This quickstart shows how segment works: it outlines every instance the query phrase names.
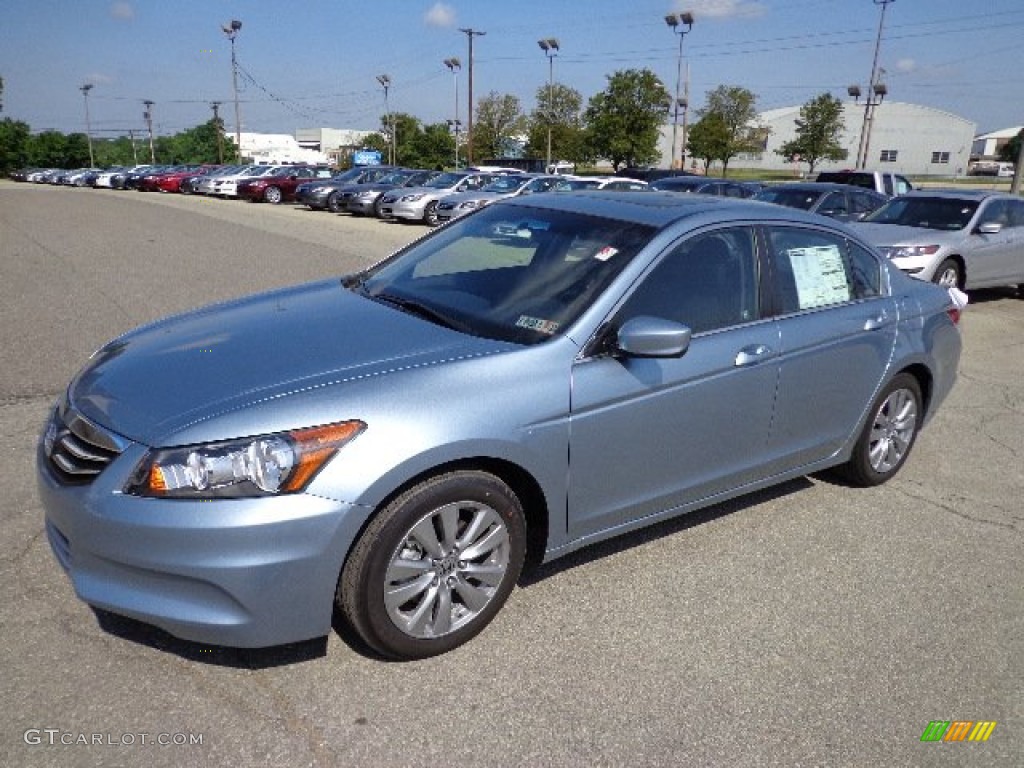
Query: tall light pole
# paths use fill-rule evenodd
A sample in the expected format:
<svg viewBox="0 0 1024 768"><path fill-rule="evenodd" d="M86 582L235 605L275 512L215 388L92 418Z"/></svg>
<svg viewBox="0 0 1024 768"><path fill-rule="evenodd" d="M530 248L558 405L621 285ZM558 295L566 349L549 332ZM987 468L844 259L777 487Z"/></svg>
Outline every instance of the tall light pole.
<svg viewBox="0 0 1024 768"><path fill-rule="evenodd" d="M473 97L474 75L474 66L473 43L474 37L479 36L483 36L487 32L471 29L473 28L460 28L459 31L467 35L468 39L468 113L467 136L467 164L473 165L473 118L474 102Z"/></svg>
<svg viewBox="0 0 1024 768"><path fill-rule="evenodd" d="M684 107L684 116L689 104L681 99L680 92L682 77L683 45L684 37L692 28L694 18L691 12L682 13L672 13L665 16L665 22L671 28L673 33L679 35L679 45L677 61L677 74L673 104L674 111L673 122L671 159L670 165L675 168L677 142L678 122L680 105ZM679 157L680 169L683 164L684 148L679 146ZM684 131L683 145L686 140Z"/></svg>
<svg viewBox="0 0 1024 768"><path fill-rule="evenodd" d="M222 30L231 42L232 81L235 119L235 131L236 161L241 162L240 131L240 114L238 94L238 70L235 46L235 41L237 34L242 27L242 22L236 19L222 26Z"/></svg>
<svg viewBox="0 0 1024 768"><path fill-rule="evenodd" d="M389 151L389 164L394 166L397 147L395 132L394 127L391 122L388 100L388 93L391 82L390 76L386 74L376 76L377 81L382 87L384 92L385 114L385 123L390 134Z"/></svg>
<svg viewBox="0 0 1024 768"><path fill-rule="evenodd" d="M146 121L149 137L149 142L151 157L151 163L155 165L155 154L152 122L152 107L154 106L154 102L150 100L144 100L144 104L146 108L143 115Z"/></svg>
<svg viewBox="0 0 1024 768"><path fill-rule="evenodd" d="M879 69L878 62L885 17L887 6L896 0L873 0L874 4L881 6L881 12L870 79L864 109L864 116L858 150L857 168L865 168L868 160L870 141L870 135L873 122L875 107L881 104L887 92L887 88L880 80L885 71ZM856 101L861 94L859 86L853 85L848 88L848 92Z"/></svg>
<svg viewBox="0 0 1024 768"><path fill-rule="evenodd" d="M458 170L459 160L459 129L461 124L459 118L459 103L458 74L461 69L461 61L456 57L452 57L444 60L444 65L453 73L454 85L454 119L449 122L453 128L454 132L455 146L455 169Z"/></svg>
<svg viewBox="0 0 1024 768"><path fill-rule="evenodd" d="M548 102L548 112L546 116L547 130L547 143L545 172L550 172L552 161L552 123L554 115L553 100L553 60L558 54L560 47L559 41L555 38L546 38L538 41L539 46L549 61L549 77L547 98Z"/></svg>
<svg viewBox="0 0 1024 768"><path fill-rule="evenodd" d="M89 102L88 98L89 92L95 85L87 83L78 88L83 92L85 108L85 116L89 154L90 167L95 166L91 133L91 128L89 108Z"/></svg>

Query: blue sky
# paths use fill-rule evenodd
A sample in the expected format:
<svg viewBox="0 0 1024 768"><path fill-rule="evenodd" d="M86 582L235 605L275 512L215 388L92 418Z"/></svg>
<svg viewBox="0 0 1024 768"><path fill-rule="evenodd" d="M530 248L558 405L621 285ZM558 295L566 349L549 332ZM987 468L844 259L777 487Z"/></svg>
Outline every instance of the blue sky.
<svg viewBox="0 0 1024 768"><path fill-rule="evenodd" d="M536 40L555 36L562 46L554 63L555 80L579 90L585 100L606 87L606 77L620 68L650 68L674 90L679 39L663 21L667 12L692 10L696 22L684 41L684 60L689 64L691 104L699 109L707 91L719 85L740 85L756 93L760 110L801 104L825 91L845 99L847 85L868 83L881 9L875 0L378 0L368 3L320 0L3 0L0 12L0 75L5 81L2 116L25 120L35 130L84 131L83 83L92 83L89 102L94 136L112 136L144 128L142 100L152 100L156 132L163 135L192 127L211 118L210 101L220 101L228 129L234 130L229 43L220 27L234 18L244 23L235 42L242 75L240 96L243 130L289 133L300 127L377 128L385 100L376 75L390 75L389 106L433 124L454 116L455 81L443 60L456 55L465 66L458 76L461 117L465 121L468 64L466 27L486 32L475 39L474 93L477 98L491 91L515 94L528 111L548 77L548 63ZM980 133L1024 123L1024 0L895 0L887 6L880 60L891 99L930 106L974 120Z"/></svg>

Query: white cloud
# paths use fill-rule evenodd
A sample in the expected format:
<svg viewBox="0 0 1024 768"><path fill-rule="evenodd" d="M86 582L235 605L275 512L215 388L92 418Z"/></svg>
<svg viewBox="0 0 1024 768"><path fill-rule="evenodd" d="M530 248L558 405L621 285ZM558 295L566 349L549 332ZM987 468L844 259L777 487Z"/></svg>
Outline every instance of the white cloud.
<svg viewBox="0 0 1024 768"><path fill-rule="evenodd" d="M453 7L445 3L437 2L427 11L424 17L425 23L430 26L441 27L454 27L456 22L456 14Z"/></svg>
<svg viewBox="0 0 1024 768"><path fill-rule="evenodd" d="M895 67L897 72L904 73L908 73L916 71L918 68L918 64L914 59L908 58L902 58L897 61Z"/></svg>
<svg viewBox="0 0 1024 768"><path fill-rule="evenodd" d="M701 18L752 18L762 16L765 12L765 7L760 0L677 0L676 4L678 12L691 11L698 22Z"/></svg>
<svg viewBox="0 0 1024 768"><path fill-rule="evenodd" d="M110 13L113 18L125 20L132 20L135 16L134 8L130 2L121 1L112 3L110 7Z"/></svg>

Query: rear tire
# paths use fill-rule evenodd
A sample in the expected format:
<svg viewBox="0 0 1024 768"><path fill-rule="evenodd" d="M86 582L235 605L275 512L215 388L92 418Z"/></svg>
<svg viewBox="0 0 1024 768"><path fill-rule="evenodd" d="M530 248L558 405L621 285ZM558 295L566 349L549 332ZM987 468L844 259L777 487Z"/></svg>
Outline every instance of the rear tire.
<svg viewBox="0 0 1024 768"><path fill-rule="evenodd" d="M877 396L870 409L868 419L847 463L838 468L839 473L854 486L867 487L879 485L887 481L897 473L910 453L920 428L922 416L922 397L920 387L916 379L908 373L899 373Z"/></svg>
<svg viewBox="0 0 1024 768"><path fill-rule="evenodd" d="M430 478L406 491L377 513L354 546L342 570L335 601L348 623L369 646L385 657L403 660L419 659L447 652L470 640L487 626L503 605L519 577L525 556L526 530L521 503L509 487L496 476L480 471L456 471Z"/></svg>

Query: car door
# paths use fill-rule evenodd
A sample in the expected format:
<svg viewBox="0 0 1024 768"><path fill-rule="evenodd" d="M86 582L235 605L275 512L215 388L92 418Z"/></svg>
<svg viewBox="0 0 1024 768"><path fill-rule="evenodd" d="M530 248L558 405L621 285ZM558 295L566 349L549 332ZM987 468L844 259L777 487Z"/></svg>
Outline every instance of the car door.
<svg viewBox="0 0 1024 768"><path fill-rule="evenodd" d="M1016 281L1011 277L1020 271L1020 250L1024 243L1017 240L1021 230L1013 225L1015 217L1015 201L1009 199L993 198L983 202L969 236L969 248L965 253L966 284L968 288L1000 285ZM980 227L997 223L1000 228L998 232L982 233Z"/></svg>
<svg viewBox="0 0 1024 768"><path fill-rule="evenodd" d="M828 458L843 446L855 430L885 376L893 354L896 337L898 314L894 300L882 289L880 264L874 255L836 231L774 224L763 229L770 267L771 301L779 323L779 380L774 418L768 445L779 472Z"/></svg>
<svg viewBox="0 0 1024 768"><path fill-rule="evenodd" d="M764 451L770 425L777 374L778 332L774 321L760 317L759 266L752 227L729 227L704 232L675 244L643 277L610 321L613 328L635 317L653 316L682 322L694 332L688 348L679 358L643 358L597 354L579 359L573 369L570 432L569 534L576 539L720 493L763 476Z"/></svg>

